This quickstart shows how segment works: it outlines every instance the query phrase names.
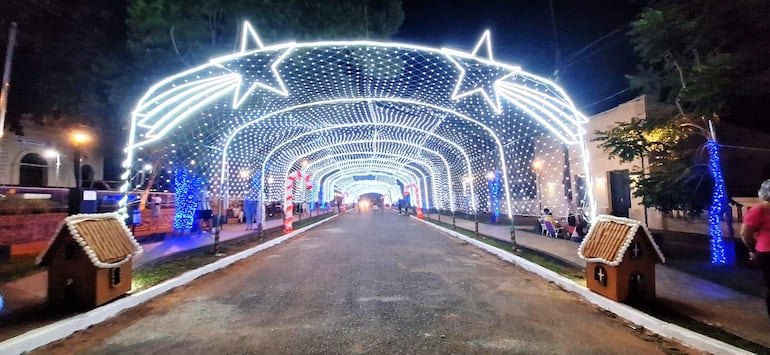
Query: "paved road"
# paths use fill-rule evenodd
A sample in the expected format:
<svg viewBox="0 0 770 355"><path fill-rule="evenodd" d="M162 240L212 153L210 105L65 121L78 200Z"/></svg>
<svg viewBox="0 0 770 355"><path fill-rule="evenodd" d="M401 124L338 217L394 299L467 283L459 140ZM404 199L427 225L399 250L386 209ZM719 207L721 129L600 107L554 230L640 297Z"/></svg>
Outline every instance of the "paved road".
<svg viewBox="0 0 770 355"><path fill-rule="evenodd" d="M643 335L539 278L407 218L393 214L377 215L364 213L345 215L319 227L288 243L259 254L218 273L207 276L105 323L39 351L39 353L154 354L264 353L291 354L372 353L376 354L461 353L527 353L590 354L613 353L643 354L664 353L680 346Z"/></svg>

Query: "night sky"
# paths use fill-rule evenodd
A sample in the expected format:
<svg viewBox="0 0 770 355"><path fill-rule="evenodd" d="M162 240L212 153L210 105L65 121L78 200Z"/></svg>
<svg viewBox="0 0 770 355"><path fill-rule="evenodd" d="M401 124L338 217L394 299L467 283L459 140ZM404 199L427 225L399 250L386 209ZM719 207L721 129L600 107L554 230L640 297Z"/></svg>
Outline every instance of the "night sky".
<svg viewBox="0 0 770 355"><path fill-rule="evenodd" d="M495 0L487 1L451 0L403 0L405 20L394 40L438 48L447 47L470 52L485 29L491 30L495 60L522 66L525 71L553 79L556 49L548 0ZM627 38L628 24L639 13L639 6L629 0L553 0L562 61L562 67L557 82L562 85L581 111L589 115L611 108L634 97L636 93L629 89L625 75L633 72L636 59ZM20 23L21 30L43 25L63 31L72 31L78 28L76 23L55 11L55 7L26 2L22 0L10 0L19 9L40 13L35 23ZM24 45L17 47L17 61L13 75L14 80L44 72L44 68L29 68L24 65ZM11 104L24 100L25 93L20 82L11 93ZM119 22L109 29L117 42L126 40L120 32L125 30ZM112 10L121 12L126 4L122 2L115 2ZM12 12L0 16L0 20L13 20ZM584 47L604 36L605 38L589 48ZM5 28L0 37L5 44ZM112 176L114 172L108 167L107 175Z"/></svg>
<svg viewBox="0 0 770 355"><path fill-rule="evenodd" d="M492 44L496 60L519 65L526 71L549 78L554 74L556 49L548 1L507 0L478 1L466 0L404 0L405 20L395 40L435 47L448 47L470 51L486 28L492 32ZM628 85L625 75L633 72L636 58L625 34L629 28L625 27L634 19L640 9L636 4L626 0L553 0L563 67L557 80L585 114L593 114L613 107L634 97L636 93L626 89ZM610 35L576 56L579 51L598 39Z"/></svg>

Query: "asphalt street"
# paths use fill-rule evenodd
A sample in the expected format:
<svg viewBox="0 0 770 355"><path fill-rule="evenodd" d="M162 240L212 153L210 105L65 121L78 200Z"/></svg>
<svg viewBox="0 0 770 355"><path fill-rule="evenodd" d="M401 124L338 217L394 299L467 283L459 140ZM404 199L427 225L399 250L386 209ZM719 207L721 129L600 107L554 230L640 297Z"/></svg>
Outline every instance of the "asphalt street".
<svg viewBox="0 0 770 355"><path fill-rule="evenodd" d="M343 215L277 247L258 254L221 271L211 274L58 343L39 349L37 353L150 354L232 354L255 353L278 354L397 354L473 353L604 354L642 354L692 352L678 344L668 342L634 329L536 276L410 219L389 212L381 215L370 212Z"/></svg>

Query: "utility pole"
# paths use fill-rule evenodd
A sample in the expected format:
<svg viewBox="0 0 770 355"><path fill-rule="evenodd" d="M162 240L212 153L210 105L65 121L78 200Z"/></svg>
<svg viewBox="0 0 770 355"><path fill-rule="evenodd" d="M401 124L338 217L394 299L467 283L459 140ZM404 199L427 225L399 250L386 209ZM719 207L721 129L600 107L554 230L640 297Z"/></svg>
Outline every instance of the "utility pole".
<svg viewBox="0 0 770 355"><path fill-rule="evenodd" d="M555 82L557 82L561 67L561 56L559 40L558 36L558 32L553 1L554 0L549 0L549 6L551 21L555 50L555 57L553 78Z"/></svg>
<svg viewBox="0 0 770 355"><path fill-rule="evenodd" d="M17 22L12 22L9 32L7 48L2 81L2 86L0 89L0 138L4 136L5 116L6 117L8 93L10 85L10 78L13 54L14 50L17 30Z"/></svg>

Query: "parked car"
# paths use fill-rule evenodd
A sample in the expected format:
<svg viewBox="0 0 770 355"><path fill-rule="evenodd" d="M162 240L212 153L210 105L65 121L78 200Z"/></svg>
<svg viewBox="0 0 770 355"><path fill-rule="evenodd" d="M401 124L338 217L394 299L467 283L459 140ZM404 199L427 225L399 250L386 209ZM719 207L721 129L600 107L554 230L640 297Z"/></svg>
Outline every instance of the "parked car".
<svg viewBox="0 0 770 355"><path fill-rule="evenodd" d="M278 216L283 214L282 204L274 201L275 202L266 203L265 206L265 212L268 218L269 217Z"/></svg>

